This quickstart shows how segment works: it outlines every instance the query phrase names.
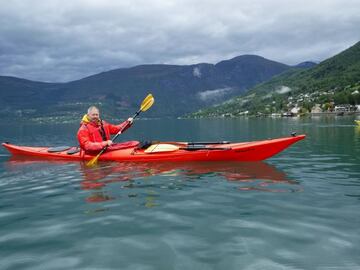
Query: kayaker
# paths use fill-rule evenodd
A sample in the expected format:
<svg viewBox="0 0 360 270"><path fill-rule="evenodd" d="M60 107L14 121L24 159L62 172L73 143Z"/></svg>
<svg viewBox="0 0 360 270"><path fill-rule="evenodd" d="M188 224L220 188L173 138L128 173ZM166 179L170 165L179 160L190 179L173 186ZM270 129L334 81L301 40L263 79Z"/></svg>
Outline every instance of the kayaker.
<svg viewBox="0 0 360 270"><path fill-rule="evenodd" d="M114 125L107 122L101 119L99 110L96 106L92 106L88 108L87 114L84 115L80 124L80 127L77 134L78 141L81 149L83 153L94 154L100 151L106 146L109 146L108 150L116 150L116 144L113 144L112 140L110 139L110 135L114 135L124 128L123 132L133 124L133 118L129 118L125 121L118 125Z"/></svg>

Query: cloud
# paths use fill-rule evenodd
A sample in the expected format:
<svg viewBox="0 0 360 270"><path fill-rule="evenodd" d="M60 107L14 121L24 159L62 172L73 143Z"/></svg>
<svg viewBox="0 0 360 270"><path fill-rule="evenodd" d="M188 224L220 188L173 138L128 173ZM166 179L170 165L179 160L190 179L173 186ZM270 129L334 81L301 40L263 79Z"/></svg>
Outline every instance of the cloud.
<svg viewBox="0 0 360 270"><path fill-rule="evenodd" d="M284 94L289 92L293 90L289 87L285 86L280 86L282 87L278 87L280 88L276 90L276 93L280 94Z"/></svg>
<svg viewBox="0 0 360 270"><path fill-rule="evenodd" d="M233 89L229 87L227 87L225 88L211 90L208 90L200 92L197 94L200 100L205 101L203 102L211 101L215 101L221 98L225 95L232 91Z"/></svg>
<svg viewBox="0 0 360 270"><path fill-rule="evenodd" d="M199 78L201 78L202 74L200 68L199 67L195 67L193 70L193 76Z"/></svg>
<svg viewBox="0 0 360 270"><path fill-rule="evenodd" d="M308 60L322 60L343 50L360 40L360 2L356 0L343 1L339 0L318 1L314 0L295 1L276 0L272 1L252 0L194 1L186 0L152 0L151 4L144 0L80 0L76 1L42 0L25 1L21 0L2 1L0 11L0 75L10 75L44 81L65 81L77 79L106 70L143 64L159 63L176 64L194 64L204 62L213 63L242 54L257 54L267 58L289 64L295 64Z"/></svg>

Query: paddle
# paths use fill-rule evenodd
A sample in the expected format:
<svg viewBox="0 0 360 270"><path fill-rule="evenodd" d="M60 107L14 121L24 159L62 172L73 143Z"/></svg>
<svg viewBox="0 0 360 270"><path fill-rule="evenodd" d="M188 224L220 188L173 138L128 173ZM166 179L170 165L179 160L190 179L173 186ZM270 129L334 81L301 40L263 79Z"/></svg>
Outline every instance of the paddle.
<svg viewBox="0 0 360 270"><path fill-rule="evenodd" d="M180 146L180 144L176 145L168 143L157 143L159 144L154 144L148 147L144 152L149 154L150 153L169 152L180 150L192 151L203 150L207 151L212 150L231 150L231 147L209 147L205 145L188 145L185 147Z"/></svg>
<svg viewBox="0 0 360 270"><path fill-rule="evenodd" d="M152 94L148 94L141 104L140 109L136 112L132 118L134 119L142 112L147 110L153 105L154 101ZM105 152L108 147L108 145L107 144L98 154L98 155L91 159L86 165L89 166L95 166L100 156ZM125 129L126 129L129 124L129 122L127 126L126 124L112 139L113 142Z"/></svg>

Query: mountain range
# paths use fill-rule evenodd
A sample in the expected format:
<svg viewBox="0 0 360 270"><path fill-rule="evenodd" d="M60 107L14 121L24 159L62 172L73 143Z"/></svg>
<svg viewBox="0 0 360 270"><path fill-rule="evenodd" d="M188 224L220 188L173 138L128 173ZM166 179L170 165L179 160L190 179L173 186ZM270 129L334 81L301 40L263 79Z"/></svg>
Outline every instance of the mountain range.
<svg viewBox="0 0 360 270"><path fill-rule="evenodd" d="M266 81L277 75L289 70L302 70L317 64L310 62L306 62L294 67L253 55L243 55L214 64L203 63L191 65L166 65L160 64L135 66L130 68L122 68L100 73L78 80L65 83L49 83L32 81L14 77L0 76L0 114L1 118L36 119L52 118L61 121L75 119L75 122L85 112L87 107L94 104L99 106L106 117L117 118L124 118L134 113L138 108L143 98L150 92L155 96L156 104L146 113L146 117L177 117L224 101L241 94L258 84Z"/></svg>

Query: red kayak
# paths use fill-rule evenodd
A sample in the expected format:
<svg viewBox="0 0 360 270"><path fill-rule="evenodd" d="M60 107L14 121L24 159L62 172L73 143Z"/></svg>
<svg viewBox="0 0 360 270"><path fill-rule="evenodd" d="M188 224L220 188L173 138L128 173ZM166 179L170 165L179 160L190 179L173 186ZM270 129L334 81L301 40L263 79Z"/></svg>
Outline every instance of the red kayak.
<svg viewBox="0 0 360 270"><path fill-rule="evenodd" d="M117 150L107 151L100 156L99 160L108 161L148 162L165 161L259 161L272 157L296 142L305 138L305 135L293 135L294 136L259 141L234 143L228 142L155 142L143 148L137 141L122 143L123 147ZM1 144L13 155L19 155L37 157L47 159L87 160L91 159L95 156L89 155L81 156L77 147L41 147L19 146L8 143Z"/></svg>

